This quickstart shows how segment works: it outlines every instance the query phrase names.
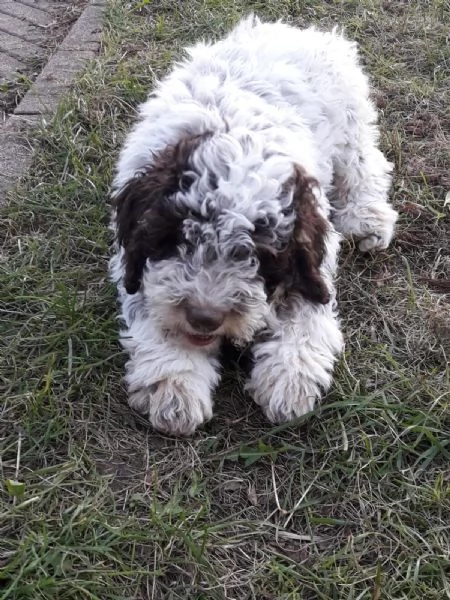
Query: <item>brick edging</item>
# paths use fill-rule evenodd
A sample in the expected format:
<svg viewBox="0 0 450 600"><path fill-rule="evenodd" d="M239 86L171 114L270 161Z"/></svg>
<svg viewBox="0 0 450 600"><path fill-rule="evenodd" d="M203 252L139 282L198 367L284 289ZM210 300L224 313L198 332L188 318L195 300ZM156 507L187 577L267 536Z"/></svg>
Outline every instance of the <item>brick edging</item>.
<svg viewBox="0 0 450 600"><path fill-rule="evenodd" d="M7 193L27 171L33 158L34 150L30 142L31 132L43 118L50 118L56 111L58 105L87 63L99 53L101 34L102 16L107 0L90 0L80 16L72 26L69 32L14 111L0 130L0 206L6 202Z"/></svg>

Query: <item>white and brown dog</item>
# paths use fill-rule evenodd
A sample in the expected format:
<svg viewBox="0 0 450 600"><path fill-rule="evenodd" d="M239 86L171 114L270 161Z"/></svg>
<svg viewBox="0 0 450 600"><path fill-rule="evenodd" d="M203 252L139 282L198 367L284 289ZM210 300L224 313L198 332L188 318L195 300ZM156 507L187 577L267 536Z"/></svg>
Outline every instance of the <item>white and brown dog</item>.
<svg viewBox="0 0 450 600"><path fill-rule="evenodd" d="M237 344L251 344L253 363L247 388L271 422L284 422L311 411L320 395L330 387L334 362L344 346L337 318L334 283L340 235L357 237L361 251L386 248L392 238L397 215L388 202L391 166L378 148L377 114L369 98L369 84L359 65L356 46L337 32L322 33L310 28L302 31L282 23L264 24L250 16L218 43L197 45L187 51L189 56L160 83L140 109L140 120L128 137L119 160L113 188L115 251L109 270L118 287L124 325L120 341L129 354L126 370L130 406L147 415L156 429L173 434L190 434L213 414L212 394L219 381L219 357L221 342L225 337Z"/></svg>

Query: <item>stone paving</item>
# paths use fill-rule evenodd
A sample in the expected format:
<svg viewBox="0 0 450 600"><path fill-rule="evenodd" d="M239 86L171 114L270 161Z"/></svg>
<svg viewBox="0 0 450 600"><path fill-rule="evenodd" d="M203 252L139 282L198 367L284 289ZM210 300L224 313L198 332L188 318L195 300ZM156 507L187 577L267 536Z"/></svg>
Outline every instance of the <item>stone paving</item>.
<svg viewBox="0 0 450 600"><path fill-rule="evenodd" d="M47 59L56 47L60 37L64 34L64 25L71 20L76 20L82 9L81 3L68 0L0 0L0 105L3 122L17 104L21 97L46 63Z"/></svg>
<svg viewBox="0 0 450 600"><path fill-rule="evenodd" d="M44 117L48 118L56 109L59 102L88 60L96 56L100 46L101 17L106 0L0 0L0 104L3 113L0 125L0 205L5 203L7 192L25 172L31 162L33 153L32 130ZM61 42L61 33L66 33L67 23L81 13Z"/></svg>

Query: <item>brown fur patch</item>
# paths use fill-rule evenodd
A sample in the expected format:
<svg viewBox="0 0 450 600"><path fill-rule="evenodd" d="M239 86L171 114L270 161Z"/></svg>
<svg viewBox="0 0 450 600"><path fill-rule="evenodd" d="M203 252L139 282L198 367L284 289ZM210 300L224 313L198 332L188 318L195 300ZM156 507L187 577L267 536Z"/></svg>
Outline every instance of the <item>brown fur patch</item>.
<svg viewBox="0 0 450 600"><path fill-rule="evenodd" d="M330 295L319 269L325 253L325 242L328 226L326 220L318 213L317 202L312 190L319 183L313 178L308 176L302 167L296 165L293 177L286 185L294 186L293 208L295 215L295 222L293 234L289 243L283 251L275 253L271 248L263 247L258 248L260 259L260 271L265 280L267 289L270 297L281 302L286 302L292 294L299 294L313 302L325 304L330 300Z"/></svg>
<svg viewBox="0 0 450 600"><path fill-rule="evenodd" d="M168 198L182 188L188 186L190 182L183 180L183 174L189 167L189 157L209 133L181 139L177 144L167 147L153 158L151 165L139 173L125 185L116 197L114 203L117 213L117 232L118 240L125 250L125 287L128 293L132 294L138 291L147 258L158 260L170 257L176 249L180 234L180 225L185 217Z"/></svg>

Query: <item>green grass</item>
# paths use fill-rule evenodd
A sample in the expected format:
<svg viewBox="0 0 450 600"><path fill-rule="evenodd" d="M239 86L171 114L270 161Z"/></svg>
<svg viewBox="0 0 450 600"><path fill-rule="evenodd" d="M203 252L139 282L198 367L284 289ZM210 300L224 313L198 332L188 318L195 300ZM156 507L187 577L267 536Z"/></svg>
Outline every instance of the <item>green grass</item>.
<svg viewBox="0 0 450 600"><path fill-rule="evenodd" d="M0 255L0 449L0 600L148 599L363 600L440 600L450 597L450 514L449 301L433 280L449 280L449 220L443 197L449 189L450 157L445 135L449 125L449 47L445 40L450 15L447 2L349 1L155 0L148 2L111 2L106 15L103 54L90 67L41 139L32 172L2 212ZM109 249L107 194L117 150L140 102L156 79L165 73L185 45L202 36L219 36L250 8L271 19L284 17L301 26L314 22L324 28L341 22L358 41L377 91L385 151L397 165L392 199L402 213L396 242L387 252L367 259L347 245L342 256L338 298L348 347L327 400L312 417L289 426L269 427L256 407L242 394L242 374L230 373L218 394L215 419L190 440L174 440L153 433L144 420L127 408L122 377L125 358L117 342L115 292L105 276Z"/></svg>

